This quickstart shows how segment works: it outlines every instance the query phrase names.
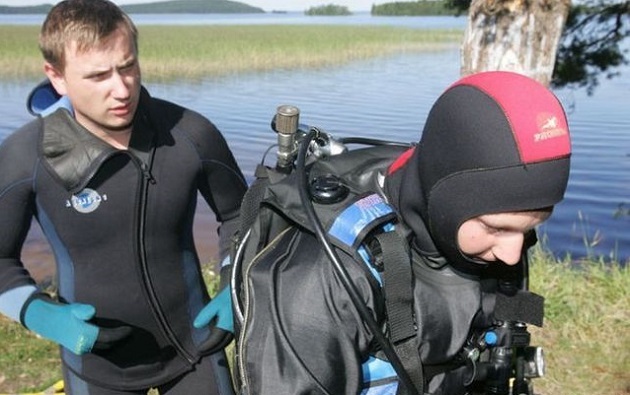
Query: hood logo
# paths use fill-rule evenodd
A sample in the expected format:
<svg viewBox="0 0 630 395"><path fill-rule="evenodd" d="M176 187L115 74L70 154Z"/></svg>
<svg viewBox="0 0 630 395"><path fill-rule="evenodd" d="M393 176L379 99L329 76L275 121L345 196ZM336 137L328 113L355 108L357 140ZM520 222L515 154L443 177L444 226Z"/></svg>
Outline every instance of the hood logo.
<svg viewBox="0 0 630 395"><path fill-rule="evenodd" d="M101 195L96 191L89 188L85 188L80 192L74 195L68 200L66 202L66 207L70 207L74 208L78 212L84 214L90 213L95 211L99 207L102 202L107 200L107 195Z"/></svg>
<svg viewBox="0 0 630 395"><path fill-rule="evenodd" d="M564 127L560 125L561 123L556 115L547 113L543 113L538 115L537 119L538 133L534 133L534 141L539 142L558 137L566 135L567 131Z"/></svg>

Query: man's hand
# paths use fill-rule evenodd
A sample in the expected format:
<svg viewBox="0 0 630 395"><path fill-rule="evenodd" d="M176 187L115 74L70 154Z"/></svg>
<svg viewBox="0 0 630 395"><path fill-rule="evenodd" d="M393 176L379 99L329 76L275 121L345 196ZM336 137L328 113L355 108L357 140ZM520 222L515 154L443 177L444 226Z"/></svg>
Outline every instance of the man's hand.
<svg viewBox="0 0 630 395"><path fill-rule="evenodd" d="M214 321L210 336L201 347L202 352L207 353L213 353L225 347L232 341L234 328L231 296L230 291L230 287L226 286L200 311L194 321L193 325L197 328L201 328L208 325Z"/></svg>
<svg viewBox="0 0 630 395"><path fill-rule="evenodd" d="M110 348L116 343L129 336L132 328L124 326L113 328L102 328L88 322L95 316L95 309L92 305L76 303L67 304L55 302L45 294L36 294L23 307L21 315L21 322L25 327L47 339L54 341L76 354L80 355L95 350L102 350Z"/></svg>

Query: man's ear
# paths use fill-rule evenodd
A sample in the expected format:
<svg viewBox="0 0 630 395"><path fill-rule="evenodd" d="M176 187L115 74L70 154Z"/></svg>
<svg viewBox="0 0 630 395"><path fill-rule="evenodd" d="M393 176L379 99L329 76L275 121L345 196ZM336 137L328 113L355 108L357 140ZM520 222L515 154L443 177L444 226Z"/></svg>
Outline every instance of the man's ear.
<svg viewBox="0 0 630 395"><path fill-rule="evenodd" d="M49 80L58 94L62 96L67 95L66 83L62 72L58 71L51 63L45 62L44 65L44 71Z"/></svg>

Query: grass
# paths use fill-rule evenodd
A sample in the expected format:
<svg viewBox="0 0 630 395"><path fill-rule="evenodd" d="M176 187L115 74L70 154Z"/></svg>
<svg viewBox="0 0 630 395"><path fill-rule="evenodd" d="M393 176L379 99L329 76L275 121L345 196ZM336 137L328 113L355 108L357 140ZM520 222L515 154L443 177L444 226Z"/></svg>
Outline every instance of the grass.
<svg viewBox="0 0 630 395"><path fill-rule="evenodd" d="M538 395L571 395L578 394L601 395L630 395L630 267L598 261L581 262L578 268L568 259L560 262L539 249L533 255L530 274L532 291L545 296L545 324L543 328L529 327L532 337L532 345L541 346L545 352L547 369L544 377L534 380L534 389ZM60 378L56 346L31 334L18 325L0 317L0 394L41 390L51 385ZM216 291L217 281L210 269L206 269L206 278L212 294Z"/></svg>
<svg viewBox="0 0 630 395"><path fill-rule="evenodd" d="M537 392L543 394L570 394L615 395L630 394L630 266L593 259L576 263L567 259L556 263L542 250L535 251L531 272L531 290L546 297L545 306L545 328L532 328L532 342L544 347L549 374L535 381Z"/></svg>
<svg viewBox="0 0 630 395"><path fill-rule="evenodd" d="M253 25L235 26L143 26L138 26L140 34L140 58L144 79L148 81L182 79L188 80L237 73L281 69L330 67L351 61L407 51L418 51L438 49L459 44L463 36L463 30L423 30L391 27L365 26L297 26L289 25L257 26ZM29 79L42 76L42 59L37 46L38 26L24 26L0 25L0 78L16 80Z"/></svg>
<svg viewBox="0 0 630 395"><path fill-rule="evenodd" d="M0 394L11 393L21 391L40 390L53 384L60 379L61 375L58 353L58 346L49 341L42 340L31 332L26 330L21 325L8 320L5 316L0 316Z"/></svg>

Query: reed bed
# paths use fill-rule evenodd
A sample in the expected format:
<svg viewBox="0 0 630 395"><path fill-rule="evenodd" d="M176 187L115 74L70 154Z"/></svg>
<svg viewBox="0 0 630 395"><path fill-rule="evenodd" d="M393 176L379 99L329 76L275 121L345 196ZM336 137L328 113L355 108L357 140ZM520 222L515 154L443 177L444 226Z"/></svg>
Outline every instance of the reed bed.
<svg viewBox="0 0 630 395"><path fill-rule="evenodd" d="M32 26L10 26L0 25L0 78L5 79L22 79L26 77L41 76L43 75L42 59L38 49L37 40L39 28Z"/></svg>
<svg viewBox="0 0 630 395"><path fill-rule="evenodd" d="M459 45L463 36L463 30L424 30L390 27L358 26L297 26L293 25L193 26L143 26L138 27L140 34L140 59L144 79L149 81L192 80L213 76L278 69L315 68L335 66L351 61L402 52L435 50ZM37 46L38 26L15 26L1 25L0 30L0 78L19 80L42 76L42 60Z"/></svg>

